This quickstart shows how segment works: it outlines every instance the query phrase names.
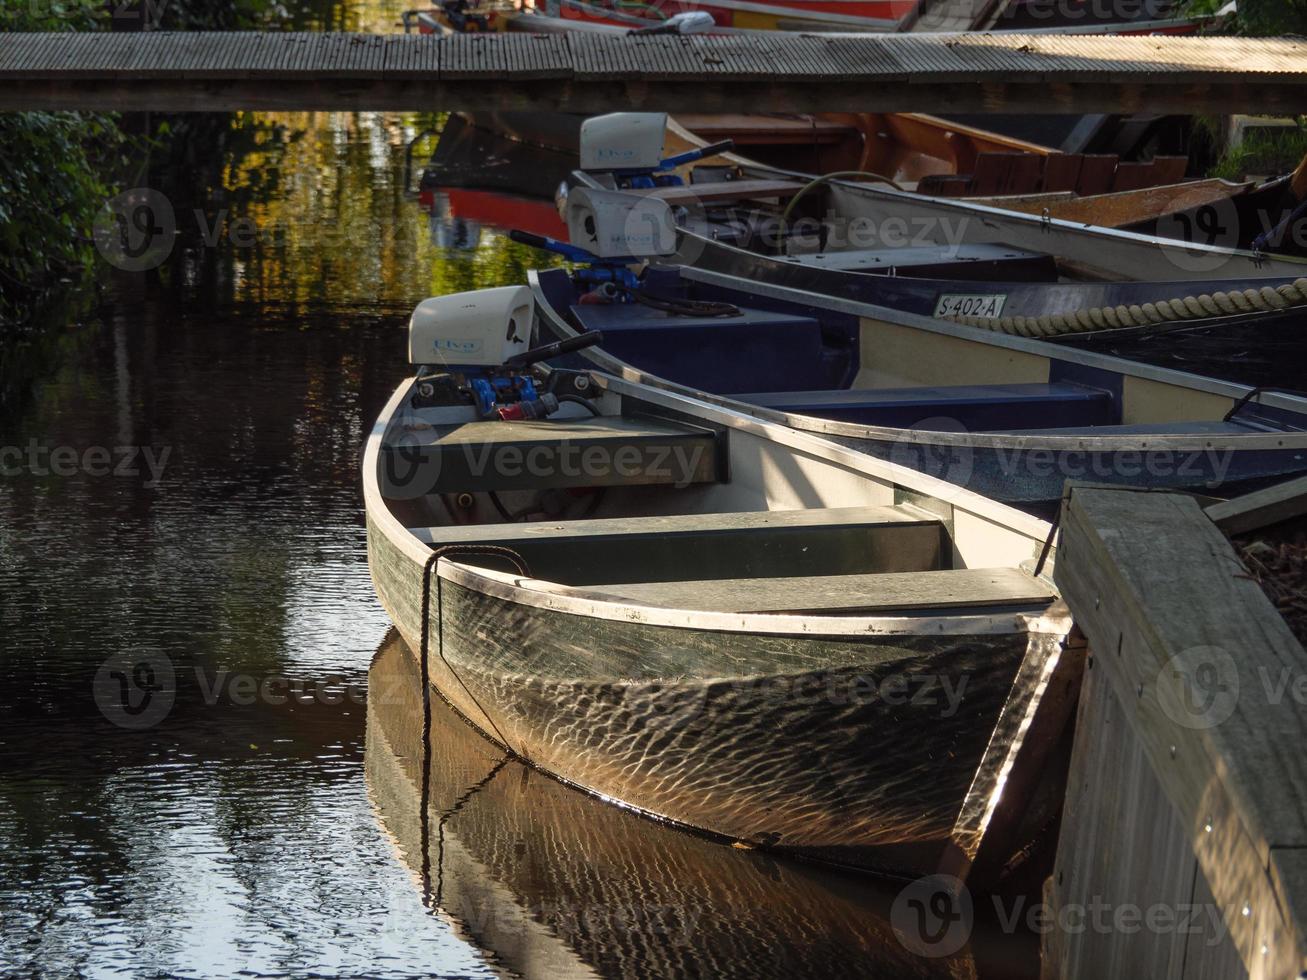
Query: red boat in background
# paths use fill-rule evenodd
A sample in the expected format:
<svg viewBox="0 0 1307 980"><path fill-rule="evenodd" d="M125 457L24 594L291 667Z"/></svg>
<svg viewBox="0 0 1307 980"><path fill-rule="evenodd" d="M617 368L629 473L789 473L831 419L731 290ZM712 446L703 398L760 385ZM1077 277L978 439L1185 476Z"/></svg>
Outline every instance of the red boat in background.
<svg viewBox="0 0 1307 980"><path fill-rule="evenodd" d="M496 190L465 188L438 189L421 190L418 197L419 204L431 215L433 222L456 222L467 229L489 227L499 231L520 230L544 237L566 240L567 230L553 202ZM445 245L445 238L436 233L437 242Z"/></svg>

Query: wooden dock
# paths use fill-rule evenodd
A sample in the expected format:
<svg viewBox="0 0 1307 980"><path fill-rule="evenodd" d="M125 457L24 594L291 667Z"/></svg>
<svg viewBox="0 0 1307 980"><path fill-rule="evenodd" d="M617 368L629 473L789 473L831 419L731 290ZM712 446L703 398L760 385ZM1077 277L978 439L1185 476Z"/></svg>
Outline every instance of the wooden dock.
<svg viewBox="0 0 1307 980"><path fill-rule="evenodd" d="M1056 577L1089 647L1056 868L1045 889L1051 928L1044 940L1044 977L1297 978L1307 967L1307 710L1307 654L1237 556L1218 524L1246 529L1302 515L1307 482L1300 481L1293 494L1271 491L1204 511L1193 498L1173 494L1073 486L1064 508Z"/></svg>
<svg viewBox="0 0 1307 980"><path fill-rule="evenodd" d="M1298 112L1307 98L1307 41L1296 39L1071 36L994 34L769 34L709 37L506 34L437 38L433 36L235 32L0 34L0 110L59 109L200 111L265 110L456 110L501 109L601 112L622 109L717 112L733 111L1118 112Z"/></svg>

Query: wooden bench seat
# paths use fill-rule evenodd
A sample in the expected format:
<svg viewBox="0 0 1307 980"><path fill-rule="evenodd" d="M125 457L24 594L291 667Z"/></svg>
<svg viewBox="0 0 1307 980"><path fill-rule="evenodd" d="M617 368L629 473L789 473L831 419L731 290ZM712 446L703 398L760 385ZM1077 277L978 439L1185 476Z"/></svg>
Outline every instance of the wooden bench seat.
<svg viewBox="0 0 1307 980"><path fill-rule="evenodd" d="M454 426L441 426L412 433L408 442L383 448L383 490L388 496L415 497L426 493L644 485L684 486L718 480L722 452L715 432L693 426L642 418L607 417L534 421L486 421Z"/></svg>
<svg viewBox="0 0 1307 980"><path fill-rule="evenodd" d="M1042 607L1056 598L1052 587L1017 568L991 568L785 578L705 580L593 585L591 591L638 604L683 609L734 612L805 613L906 611L930 608L957 609L976 607Z"/></svg>
<svg viewBox="0 0 1307 980"><path fill-rule="evenodd" d="M421 540L435 544L494 544L510 547L526 560L533 576L570 585L641 583L696 578L751 579L779 576L844 575L891 571L923 571L949 567L952 559L951 544L943 524L932 516L908 507L871 507L723 513L481 525L409 529ZM511 567L494 559L469 556L467 562L507 570Z"/></svg>

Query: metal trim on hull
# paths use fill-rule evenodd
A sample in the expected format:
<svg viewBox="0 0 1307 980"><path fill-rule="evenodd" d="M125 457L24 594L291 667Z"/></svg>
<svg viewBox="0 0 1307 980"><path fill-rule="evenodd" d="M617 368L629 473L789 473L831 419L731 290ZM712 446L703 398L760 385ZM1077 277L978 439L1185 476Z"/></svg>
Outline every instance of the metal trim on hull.
<svg viewBox="0 0 1307 980"><path fill-rule="evenodd" d="M623 602L586 594L586 590L476 567L443 558L437 562L437 574L446 581L524 606L591 618L655 626L736 634L800 636L811 639L868 636L941 636L990 635L1028 631L1030 614L923 617L794 615L771 613L733 613L681 610Z"/></svg>

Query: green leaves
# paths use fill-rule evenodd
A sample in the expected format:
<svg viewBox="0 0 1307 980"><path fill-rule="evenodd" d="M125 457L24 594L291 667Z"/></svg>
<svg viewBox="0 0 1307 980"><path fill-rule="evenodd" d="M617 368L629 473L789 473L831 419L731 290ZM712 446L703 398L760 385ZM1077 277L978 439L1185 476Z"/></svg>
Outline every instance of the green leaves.
<svg viewBox="0 0 1307 980"><path fill-rule="evenodd" d="M110 193L101 173L106 162L111 162L122 141L110 117L76 113L0 114L0 322L22 322L28 309L43 292L62 286L60 280L77 279L93 258L92 227L97 212Z"/></svg>

